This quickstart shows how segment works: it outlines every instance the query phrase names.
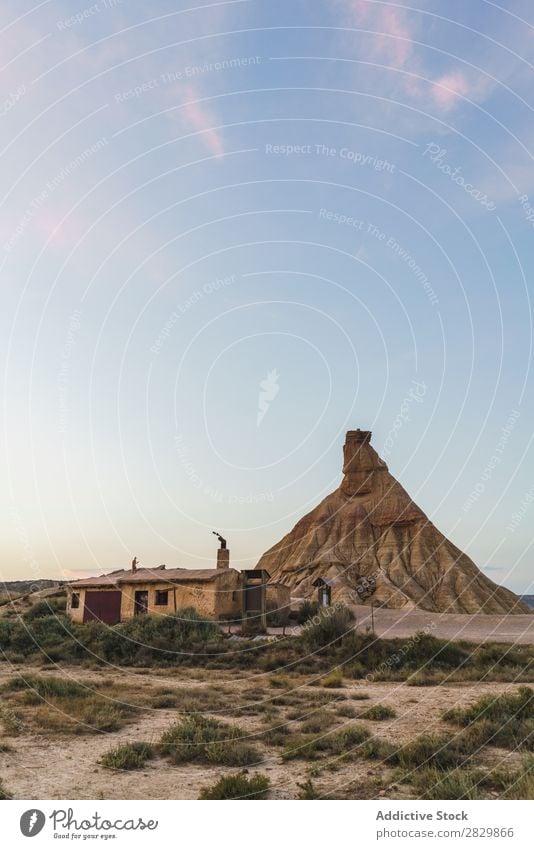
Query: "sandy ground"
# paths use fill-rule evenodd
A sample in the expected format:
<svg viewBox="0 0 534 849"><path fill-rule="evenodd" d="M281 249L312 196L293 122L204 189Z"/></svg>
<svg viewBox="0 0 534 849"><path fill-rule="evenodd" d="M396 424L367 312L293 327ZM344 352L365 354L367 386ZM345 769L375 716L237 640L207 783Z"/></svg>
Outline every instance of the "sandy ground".
<svg viewBox="0 0 534 849"><path fill-rule="evenodd" d="M102 754L120 743L138 741L156 742L162 732L177 720L177 711L148 708L142 711L134 723L113 733L101 734L37 734L28 728L16 737L2 737L0 741L9 745L9 751L0 753L0 775L9 791L18 799L197 799L201 787L215 783L221 775L237 772L235 768L187 764L174 766L164 759L149 761L144 769L131 772L110 771L99 765L98 760ZM375 703L388 704L395 708L398 717L384 722L363 722L372 734L401 743L425 732L452 730L441 721L441 712L454 706L468 706L486 693L496 694L516 688L514 684L443 684L438 687L409 687L404 683L364 683L350 682L339 692L346 698L338 704L349 705L360 711ZM350 793L352 798L406 798L410 791L406 786L384 785L385 771L379 764L363 760L332 764L335 770L326 770L316 779L321 792ZM311 763L304 761L282 762L278 750L264 747L264 762L248 768L251 774L258 771L271 777L272 798L284 799L297 797L298 785L308 779ZM167 674L128 670L113 670L113 678L125 693L131 688L202 686L198 678L187 678L174 671ZM268 686L266 677L262 681L258 676L225 678L224 674L210 672L208 687L214 684L231 686L237 700L241 691L252 686ZM90 684L101 679L101 673L75 667L49 671L24 667L25 674L62 675ZM236 722L252 734L262 727L259 715L236 719L223 713L217 715L228 722ZM519 758L508 751L492 749L492 762L515 767ZM0 684L4 683L16 672L7 663L0 665ZM304 678L294 679L291 686L299 688L308 684ZM363 691L371 698L365 701L355 699ZM282 690L269 690L269 697L281 695ZM303 717L317 708L302 707ZM343 723L353 723L355 719L341 719ZM282 715L280 723L288 721Z"/></svg>

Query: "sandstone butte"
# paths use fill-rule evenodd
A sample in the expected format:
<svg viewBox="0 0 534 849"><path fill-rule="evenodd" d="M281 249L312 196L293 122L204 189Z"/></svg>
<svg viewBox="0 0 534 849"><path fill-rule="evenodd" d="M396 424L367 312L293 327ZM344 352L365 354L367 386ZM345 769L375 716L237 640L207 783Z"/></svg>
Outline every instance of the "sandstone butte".
<svg viewBox="0 0 534 849"><path fill-rule="evenodd" d="M340 486L298 522L286 536L262 555L257 567L266 569L274 580L289 586L294 597L316 598L314 581L325 579L332 588L332 599L352 604L372 602L378 606L393 608L419 608L430 611L454 613L518 614L531 612L512 592L494 583L479 570L472 560L445 537L411 499L370 444L371 432L356 430L347 432L344 448L343 479Z"/></svg>

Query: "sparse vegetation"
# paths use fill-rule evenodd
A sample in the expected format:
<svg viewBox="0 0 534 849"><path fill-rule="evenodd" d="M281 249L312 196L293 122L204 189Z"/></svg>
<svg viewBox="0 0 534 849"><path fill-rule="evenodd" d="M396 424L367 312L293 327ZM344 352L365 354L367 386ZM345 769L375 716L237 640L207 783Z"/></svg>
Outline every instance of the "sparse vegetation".
<svg viewBox="0 0 534 849"><path fill-rule="evenodd" d="M319 710L308 716L301 724L301 732L306 734L307 733L317 734L333 728L335 721L335 717L330 712L323 710Z"/></svg>
<svg viewBox="0 0 534 849"><path fill-rule="evenodd" d="M192 608L183 609L169 616L140 616L111 628L96 622L83 625L73 623L60 612L54 615L45 615L44 606L35 605L32 614L24 620L0 618L0 649L11 662L25 662L29 659L48 662L105 664L216 669L257 669L275 673L283 667L287 676L294 672L316 676L339 669L345 678L359 680L371 675L373 681L404 681L415 686L478 680L528 682L534 680L534 646L512 646L501 644L472 645L468 643L442 640L425 633L404 639L379 638L370 633L356 633L352 611L340 605L318 611L309 603L298 615L307 617L301 636L285 636L282 648L276 640L268 645L258 642L241 642L239 649L219 628L217 623L202 616Z"/></svg>
<svg viewBox="0 0 534 849"><path fill-rule="evenodd" d="M239 800L265 799L267 794L270 782L268 777L259 774L249 779L244 772L240 774L222 777L218 782L211 787L204 788L201 792L199 798L205 800Z"/></svg>
<svg viewBox="0 0 534 849"><path fill-rule="evenodd" d="M352 632L354 625L355 617L351 610L343 605L337 605L336 607L326 608L315 615L307 624L301 634L300 639L309 650L314 651L340 644L344 638Z"/></svg>
<svg viewBox="0 0 534 849"><path fill-rule="evenodd" d="M377 704L368 708L360 714L358 718L376 721L382 721L396 717L396 711L388 705Z"/></svg>
<svg viewBox="0 0 534 849"><path fill-rule="evenodd" d="M343 677L341 669L334 669L327 675L321 679L320 683L323 688L331 688L329 689L339 688L343 687Z"/></svg>
<svg viewBox="0 0 534 849"><path fill-rule="evenodd" d="M361 726L353 726L333 733L328 733L318 736L304 735L296 735L289 740L282 754L283 760L304 759L315 759L322 756L331 755L347 758L356 754L355 750L369 738L369 732Z"/></svg>
<svg viewBox="0 0 534 849"><path fill-rule="evenodd" d="M99 762L106 768L120 770L133 770L142 768L145 765L146 761L154 756L154 748L151 744L143 742L134 742L117 746L104 754Z"/></svg>
<svg viewBox="0 0 534 849"><path fill-rule="evenodd" d="M466 735L458 734L452 736L445 734L441 735L423 735L399 748L390 754L387 761L408 770L415 770L421 768L434 768L440 770L449 770L468 764L472 757L480 748L479 741Z"/></svg>
<svg viewBox="0 0 534 849"><path fill-rule="evenodd" d="M464 710L454 709L445 712L444 719L468 728L466 733L476 737L485 743L517 750L534 750L534 691L530 688L522 687L515 693L508 693L497 696L485 696L473 705Z"/></svg>
<svg viewBox="0 0 534 849"><path fill-rule="evenodd" d="M68 678L61 678L53 676L30 676L26 678L18 676L10 680L3 688L4 694L11 694L17 704L32 706L31 721L41 729L57 732L75 733L106 732L117 730L135 713L136 707L90 688Z"/></svg>
<svg viewBox="0 0 534 849"><path fill-rule="evenodd" d="M160 751L175 763L195 761L222 764L229 766L244 766L260 762L262 758L257 749L246 741L247 737L246 733L235 726L220 722L198 714L194 714L184 719L167 730L163 735L160 742Z"/></svg>

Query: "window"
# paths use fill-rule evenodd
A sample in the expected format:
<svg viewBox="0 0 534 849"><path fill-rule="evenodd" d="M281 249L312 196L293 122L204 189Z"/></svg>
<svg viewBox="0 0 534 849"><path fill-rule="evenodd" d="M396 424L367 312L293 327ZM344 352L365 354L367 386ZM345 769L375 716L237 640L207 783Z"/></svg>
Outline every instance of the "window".
<svg viewBox="0 0 534 849"><path fill-rule="evenodd" d="M168 606L168 590L155 590L155 605L162 606Z"/></svg>
<svg viewBox="0 0 534 849"><path fill-rule="evenodd" d="M73 591L71 598L71 608L74 609L78 609L80 604L80 598L79 593L74 593Z"/></svg>

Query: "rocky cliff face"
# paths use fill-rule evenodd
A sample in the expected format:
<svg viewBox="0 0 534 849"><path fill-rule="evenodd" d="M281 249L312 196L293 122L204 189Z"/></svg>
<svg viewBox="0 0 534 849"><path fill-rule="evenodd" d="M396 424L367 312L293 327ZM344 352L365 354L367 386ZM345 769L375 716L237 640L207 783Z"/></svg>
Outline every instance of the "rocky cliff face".
<svg viewBox="0 0 534 849"><path fill-rule="evenodd" d="M314 582L323 578L333 584L333 598L352 603L361 603L372 599L375 604L393 608L419 607L426 610L456 613L529 613L529 609L512 592L495 584L480 572L472 560L449 541L429 520L390 473L387 466L370 444L370 431L348 431L344 448L343 480L340 487L297 523L293 530L261 557L257 567L266 569L274 580L290 586L293 596L312 598L316 592Z"/></svg>

